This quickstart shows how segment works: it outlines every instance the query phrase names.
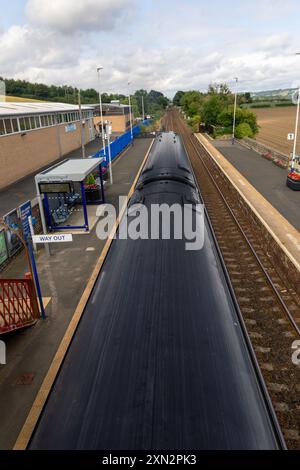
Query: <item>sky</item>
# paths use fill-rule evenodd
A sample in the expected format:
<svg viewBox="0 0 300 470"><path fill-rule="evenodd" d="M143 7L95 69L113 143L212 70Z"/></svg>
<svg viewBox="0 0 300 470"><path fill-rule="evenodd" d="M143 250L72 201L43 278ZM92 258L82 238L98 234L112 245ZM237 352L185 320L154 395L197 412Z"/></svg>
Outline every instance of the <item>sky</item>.
<svg viewBox="0 0 300 470"><path fill-rule="evenodd" d="M0 0L0 76L58 85L66 84L83 88L98 88L97 65L104 66L101 75L101 91L126 93L142 88L149 90L156 89L171 97L179 90L195 89L205 91L211 82L227 82L232 88L235 76L239 78L239 91L256 91L280 88L295 88L300 82L300 56L293 55L300 50L300 0L210 0L96 0Z"/></svg>

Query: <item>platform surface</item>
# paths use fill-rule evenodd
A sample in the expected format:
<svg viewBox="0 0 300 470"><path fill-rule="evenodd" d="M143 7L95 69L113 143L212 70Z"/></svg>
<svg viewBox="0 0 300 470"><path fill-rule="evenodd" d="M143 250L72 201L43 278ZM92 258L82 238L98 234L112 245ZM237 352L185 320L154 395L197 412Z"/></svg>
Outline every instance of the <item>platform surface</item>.
<svg viewBox="0 0 300 470"><path fill-rule="evenodd" d="M211 142L226 158L273 206L300 232L300 219L299 215L300 203L300 192L289 189L286 185L287 170L279 167L262 157L255 151L247 148L237 142L233 146L230 141L215 140Z"/></svg>
<svg viewBox="0 0 300 470"><path fill-rule="evenodd" d="M285 182L286 172L270 162L265 160L256 153L245 148L238 143L233 147L230 142L219 142L211 141L200 133L195 136L206 148L217 163L256 212L265 225L288 255L300 272L300 235L298 227L300 231L300 192L293 192L285 186ZM282 207L280 214L278 206ZM293 226L291 220L295 221Z"/></svg>

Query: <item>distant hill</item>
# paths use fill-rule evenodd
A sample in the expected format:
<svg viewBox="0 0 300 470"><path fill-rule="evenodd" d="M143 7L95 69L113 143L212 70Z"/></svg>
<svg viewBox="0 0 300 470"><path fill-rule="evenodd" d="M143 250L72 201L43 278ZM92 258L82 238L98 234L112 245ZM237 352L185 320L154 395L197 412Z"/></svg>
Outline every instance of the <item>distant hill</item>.
<svg viewBox="0 0 300 470"><path fill-rule="evenodd" d="M251 97L254 99L275 98L291 99L293 94L298 89L294 88L290 88L286 89L281 89L271 90L256 92L251 92Z"/></svg>

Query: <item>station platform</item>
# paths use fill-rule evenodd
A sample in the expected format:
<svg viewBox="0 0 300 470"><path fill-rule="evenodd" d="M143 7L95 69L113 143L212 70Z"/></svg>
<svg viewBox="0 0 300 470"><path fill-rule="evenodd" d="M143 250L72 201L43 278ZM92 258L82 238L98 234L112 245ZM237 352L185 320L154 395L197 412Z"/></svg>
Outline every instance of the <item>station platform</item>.
<svg viewBox="0 0 300 470"><path fill-rule="evenodd" d="M239 193L252 209L263 224L292 262L298 271L300 271L300 216L300 193L292 191L285 186L286 171L265 160L255 152L245 148L237 142L234 146L230 142L210 140L202 134L196 134L197 138L205 147L215 161L235 187Z"/></svg>
<svg viewBox="0 0 300 470"><path fill-rule="evenodd" d="M273 207L300 232L300 219L299 215L300 199L300 193L289 189L286 185L287 170L279 167L270 161L265 159L255 151L248 148L242 145L237 141L233 146L231 141L219 140L210 140L211 144L220 151L233 166L252 184L254 188L268 200Z"/></svg>
<svg viewBox="0 0 300 470"><path fill-rule="evenodd" d="M74 235L72 243L55 244L51 245L51 257L47 256L44 249L40 246L36 260L43 298L47 299L46 320L40 320L32 327L2 336L1 340L5 341L7 350L7 364L0 367L0 450L7 450L13 447L30 409L39 390L55 354L72 320L77 307L93 274L105 246L105 240L99 240L96 235L97 222L88 234L80 235ZM152 142L149 138L134 140L134 146L129 147L113 164L114 185L105 185L105 193L107 203L113 204L118 212L118 196L127 196L135 181L137 174L144 162ZM0 275L1 278L21 278L28 269L25 253L21 253L7 267Z"/></svg>

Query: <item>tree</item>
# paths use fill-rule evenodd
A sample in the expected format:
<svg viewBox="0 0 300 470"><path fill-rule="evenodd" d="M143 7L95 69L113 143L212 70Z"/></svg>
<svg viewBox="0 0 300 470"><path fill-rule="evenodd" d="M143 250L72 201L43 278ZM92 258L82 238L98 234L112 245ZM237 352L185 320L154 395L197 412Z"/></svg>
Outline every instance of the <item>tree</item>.
<svg viewBox="0 0 300 470"><path fill-rule="evenodd" d="M251 93L250 92L246 92L244 95L246 103L252 103L253 99L252 101Z"/></svg>
<svg viewBox="0 0 300 470"><path fill-rule="evenodd" d="M254 136L258 132L259 128L257 123L257 119L256 114L246 109L237 108L236 113L236 125L244 124L245 123L249 125L252 133ZM233 125L234 110L232 106L226 109L225 109L218 115L216 124L218 124L224 127L229 127Z"/></svg>
<svg viewBox="0 0 300 470"><path fill-rule="evenodd" d="M182 91L177 91L175 95L174 94L173 102L174 106L180 106L181 104L181 100L185 93Z"/></svg>
<svg viewBox="0 0 300 470"><path fill-rule="evenodd" d="M202 115L203 119L207 126L208 125L216 125L218 122L218 117L224 108L224 103L222 98L218 95L212 95L203 103L202 110Z"/></svg>
<svg viewBox="0 0 300 470"><path fill-rule="evenodd" d="M201 115L201 108L203 101L203 94L198 91L188 91L183 94L180 103L183 108L184 112L190 117L192 117L196 115Z"/></svg>

